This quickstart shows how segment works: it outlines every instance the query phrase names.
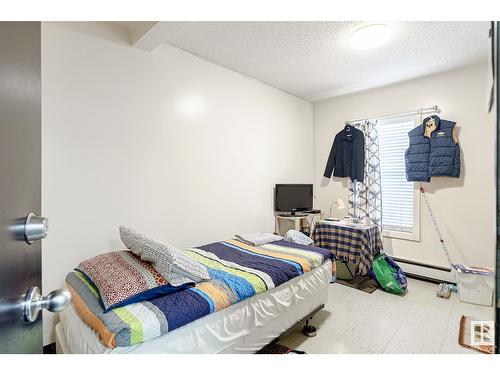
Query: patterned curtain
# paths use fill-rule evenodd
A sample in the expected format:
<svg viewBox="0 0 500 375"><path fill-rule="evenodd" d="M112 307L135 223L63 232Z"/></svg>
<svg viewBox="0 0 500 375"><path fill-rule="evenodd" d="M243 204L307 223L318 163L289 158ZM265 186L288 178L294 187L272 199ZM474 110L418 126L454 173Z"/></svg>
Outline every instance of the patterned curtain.
<svg viewBox="0 0 500 375"><path fill-rule="evenodd" d="M350 125L364 132L365 138L365 160L364 183L356 182L358 185L358 217L361 221L365 217L371 218L371 223L381 227L382 223L382 203L381 180L380 163L378 133L376 127L376 122L365 121L365 122ZM350 181L349 186L349 216L354 217L354 182Z"/></svg>

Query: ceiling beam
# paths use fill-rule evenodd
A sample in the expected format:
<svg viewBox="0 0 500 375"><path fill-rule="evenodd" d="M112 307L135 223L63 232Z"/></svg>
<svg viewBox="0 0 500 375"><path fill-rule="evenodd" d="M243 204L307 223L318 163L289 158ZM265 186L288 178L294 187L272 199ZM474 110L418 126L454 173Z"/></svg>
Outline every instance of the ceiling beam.
<svg viewBox="0 0 500 375"><path fill-rule="evenodd" d="M179 21L175 22L152 22L144 23L137 28L131 29L131 43L134 47L148 52L152 51L161 44L167 42L181 30L188 22L182 22Z"/></svg>

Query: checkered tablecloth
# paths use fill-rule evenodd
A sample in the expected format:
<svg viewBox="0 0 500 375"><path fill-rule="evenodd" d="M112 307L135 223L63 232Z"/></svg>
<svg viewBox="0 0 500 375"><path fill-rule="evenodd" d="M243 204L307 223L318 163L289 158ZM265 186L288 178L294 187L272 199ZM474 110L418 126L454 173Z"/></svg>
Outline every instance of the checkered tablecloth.
<svg viewBox="0 0 500 375"><path fill-rule="evenodd" d="M315 246L330 250L334 253L336 260L345 261L356 265L356 274L366 275L371 267L373 257L381 252L383 248L380 232L378 227L374 225L343 224L338 222L321 221L316 224L312 237Z"/></svg>

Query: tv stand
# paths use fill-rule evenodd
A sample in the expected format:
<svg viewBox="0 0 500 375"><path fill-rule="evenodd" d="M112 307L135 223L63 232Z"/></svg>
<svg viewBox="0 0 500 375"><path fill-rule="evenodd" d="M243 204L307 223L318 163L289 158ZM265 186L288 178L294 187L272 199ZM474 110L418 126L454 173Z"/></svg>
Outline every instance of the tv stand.
<svg viewBox="0 0 500 375"><path fill-rule="evenodd" d="M284 236L288 230L293 229L303 232L309 232L311 235L314 228L314 223L317 221L322 219L322 215L321 212L314 213L310 213L300 212L301 215L281 214L275 214L275 232L280 235Z"/></svg>

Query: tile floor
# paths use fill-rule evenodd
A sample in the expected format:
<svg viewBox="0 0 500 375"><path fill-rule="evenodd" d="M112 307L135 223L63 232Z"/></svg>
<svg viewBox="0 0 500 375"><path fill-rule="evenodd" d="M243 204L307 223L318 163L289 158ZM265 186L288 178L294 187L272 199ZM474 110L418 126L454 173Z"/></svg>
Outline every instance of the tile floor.
<svg viewBox="0 0 500 375"><path fill-rule="evenodd" d="M312 354L317 353L455 353L473 354L477 352L460 347L458 343L459 322L462 315L468 315L480 320L494 320L494 308L461 303L454 292L449 300L436 297L437 284L408 278L408 293L404 296L391 295L380 290L370 294L336 283L329 286L329 300L324 309L317 313L312 322L318 329L318 336L310 338L302 334L300 327L278 343Z"/></svg>

